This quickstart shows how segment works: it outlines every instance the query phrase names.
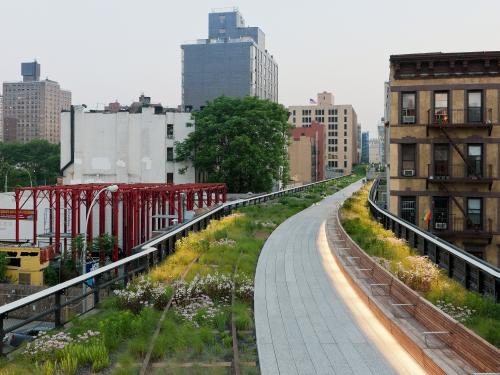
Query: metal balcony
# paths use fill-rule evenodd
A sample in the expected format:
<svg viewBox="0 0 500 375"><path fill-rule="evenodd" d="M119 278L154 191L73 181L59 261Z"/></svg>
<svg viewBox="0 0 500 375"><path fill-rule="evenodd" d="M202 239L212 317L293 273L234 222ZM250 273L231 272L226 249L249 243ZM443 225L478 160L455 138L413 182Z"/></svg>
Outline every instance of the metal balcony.
<svg viewBox="0 0 500 375"><path fill-rule="evenodd" d="M443 128L447 130L454 129L488 129L488 135L491 135L493 121L493 113L491 108L471 107L473 108L461 109L437 108L428 110L427 132L430 129L438 129Z"/></svg>
<svg viewBox="0 0 500 375"><path fill-rule="evenodd" d="M481 218L471 215L468 217L451 217L449 221L447 218L434 219L431 224L431 232L440 237L447 240L464 239L474 239L480 241L485 241L490 244L493 236L493 222L491 218L488 218L483 224Z"/></svg>
<svg viewBox="0 0 500 375"><path fill-rule="evenodd" d="M436 183L487 183L490 190L493 183L493 165L489 164L483 168L482 165L475 165L480 163L470 163L470 167L464 163L460 164L450 164L446 161L436 161L432 164L428 164L427 184L431 182Z"/></svg>

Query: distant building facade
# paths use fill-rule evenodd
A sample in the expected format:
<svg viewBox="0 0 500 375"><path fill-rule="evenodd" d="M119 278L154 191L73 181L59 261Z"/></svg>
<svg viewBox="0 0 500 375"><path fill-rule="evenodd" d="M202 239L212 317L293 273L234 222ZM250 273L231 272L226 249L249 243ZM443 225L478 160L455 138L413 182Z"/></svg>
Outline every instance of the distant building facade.
<svg viewBox="0 0 500 375"><path fill-rule="evenodd" d="M389 209L392 213L453 243L466 251L495 265L500 266L500 61L500 51L485 52L449 53L429 53L390 56L390 84L391 100L389 121L390 133L390 190ZM426 215L431 219L423 220Z"/></svg>
<svg viewBox="0 0 500 375"><path fill-rule="evenodd" d="M64 110L69 110L71 103L71 93L61 89L57 82L49 80L40 80L40 65L36 61L28 63L21 63L21 70L23 77L23 81L17 82L3 82L3 118L4 122L3 137L5 141L17 141L23 143L36 139L43 139L53 143L58 143L60 138L60 113Z"/></svg>
<svg viewBox="0 0 500 375"><path fill-rule="evenodd" d="M310 127L293 128L290 132L289 159L289 170L290 180L296 183L309 183L325 179L326 148L325 125L317 123L312 123Z"/></svg>
<svg viewBox="0 0 500 375"><path fill-rule="evenodd" d="M369 163L369 132L362 132L361 137L361 163Z"/></svg>
<svg viewBox="0 0 500 375"><path fill-rule="evenodd" d="M64 184L97 183L155 183L162 182L179 184L196 182L196 174L191 162L175 162L175 142L181 142L195 129L191 114L165 110L160 104L146 104L143 98L148 97L141 97L142 101L134 103L127 110L117 112L101 111L86 111L81 107L74 107L71 111L62 113L61 142L61 168Z"/></svg>
<svg viewBox="0 0 500 375"><path fill-rule="evenodd" d="M380 123L377 127L377 131L379 146L379 151L380 163L383 165L387 164L386 163L385 137L385 135L386 131L384 123L384 119L382 118Z"/></svg>
<svg viewBox="0 0 500 375"><path fill-rule="evenodd" d="M288 109L290 114L289 121L292 125L298 128L303 128L311 127L314 122L325 125L326 139L326 170L325 177L328 178L340 174L351 173L353 164L358 163L358 147L357 143L358 135L358 128L357 115L352 105L338 105L334 104L334 98L332 93L326 92L317 94L317 100L311 99L309 105L290 106Z"/></svg>
<svg viewBox="0 0 500 375"><path fill-rule="evenodd" d="M4 96L0 95L0 142L2 142L4 141L3 128L3 97Z"/></svg>
<svg viewBox="0 0 500 375"><path fill-rule="evenodd" d="M378 138L374 138L376 139L370 139L369 142L369 163L377 164L381 164L380 151L380 143Z"/></svg>
<svg viewBox="0 0 500 375"><path fill-rule="evenodd" d="M242 16L237 9L231 11L213 12L209 14L209 34L208 39L199 39L194 43L182 45L182 105L185 110L198 109L206 105L207 101L211 101L222 95L236 97L254 96L278 102L278 67L272 55L265 48L265 34L257 27L246 27Z"/></svg>

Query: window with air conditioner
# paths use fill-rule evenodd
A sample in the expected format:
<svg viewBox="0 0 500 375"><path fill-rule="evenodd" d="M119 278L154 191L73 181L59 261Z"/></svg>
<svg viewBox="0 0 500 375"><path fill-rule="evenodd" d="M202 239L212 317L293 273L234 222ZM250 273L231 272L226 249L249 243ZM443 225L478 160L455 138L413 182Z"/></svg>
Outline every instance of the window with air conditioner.
<svg viewBox="0 0 500 375"><path fill-rule="evenodd" d="M405 177L411 177L415 176L416 172L416 144L401 144L401 159L402 163L401 168L401 175Z"/></svg>
<svg viewBox="0 0 500 375"><path fill-rule="evenodd" d="M406 93L402 93L401 104L401 124L416 124L416 92L408 92Z"/></svg>
<svg viewBox="0 0 500 375"><path fill-rule="evenodd" d="M433 197L433 206L431 210L432 214L434 229L439 230L448 230L449 212L449 201L448 197Z"/></svg>

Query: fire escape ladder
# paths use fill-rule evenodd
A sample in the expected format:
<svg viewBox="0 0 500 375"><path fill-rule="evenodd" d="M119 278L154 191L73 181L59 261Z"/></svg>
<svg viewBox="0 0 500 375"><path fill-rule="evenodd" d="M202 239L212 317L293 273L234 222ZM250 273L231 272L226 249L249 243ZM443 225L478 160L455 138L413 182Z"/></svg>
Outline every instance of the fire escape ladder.
<svg viewBox="0 0 500 375"><path fill-rule="evenodd" d="M460 203L452 193L450 192L445 183L441 182L439 184L441 189L445 191L459 209L463 215L465 220L469 220L467 218L467 214L465 210Z"/></svg>
<svg viewBox="0 0 500 375"><path fill-rule="evenodd" d="M481 179L481 176L478 175L473 167L472 167L467 159L456 143L454 142L443 127L439 128L444 135L448 140L449 142L454 148L458 153L465 163L467 167L468 172L472 172L474 176L478 179Z"/></svg>

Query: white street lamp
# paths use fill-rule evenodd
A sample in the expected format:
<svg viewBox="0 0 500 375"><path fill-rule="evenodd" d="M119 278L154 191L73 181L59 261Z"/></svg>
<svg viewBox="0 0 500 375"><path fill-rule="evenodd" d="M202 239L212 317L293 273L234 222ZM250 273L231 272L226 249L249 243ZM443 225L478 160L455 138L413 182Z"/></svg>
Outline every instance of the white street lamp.
<svg viewBox="0 0 500 375"><path fill-rule="evenodd" d="M115 184L102 188L96 195L88 208L86 219L85 230L83 238L82 257L82 275L86 273L86 263L87 241L87 236L88 224L92 209L97 200L101 193L105 191L114 192L118 191L119 187ZM83 314L86 309L86 296L83 300ZM83 286L83 294L87 293L86 292L86 284L84 281Z"/></svg>
<svg viewBox="0 0 500 375"><path fill-rule="evenodd" d="M18 170L22 170L26 171L29 177L30 181L30 187L33 187L32 177L30 172L29 169L26 168L19 164L16 164L14 167L14 169Z"/></svg>

